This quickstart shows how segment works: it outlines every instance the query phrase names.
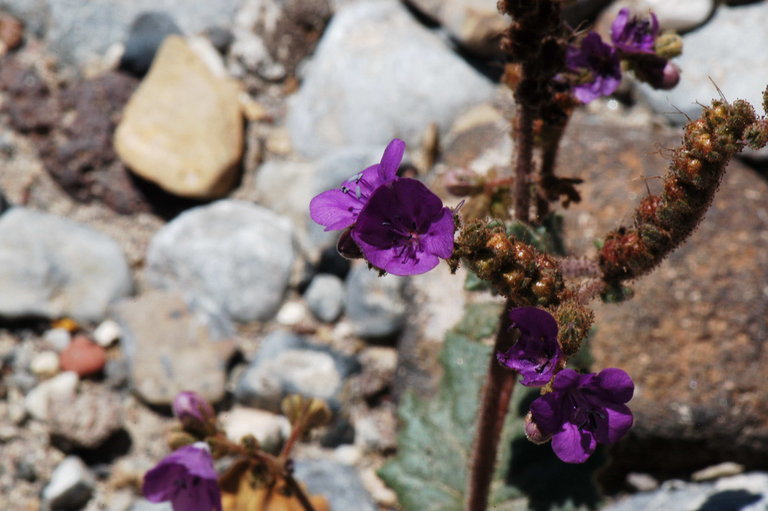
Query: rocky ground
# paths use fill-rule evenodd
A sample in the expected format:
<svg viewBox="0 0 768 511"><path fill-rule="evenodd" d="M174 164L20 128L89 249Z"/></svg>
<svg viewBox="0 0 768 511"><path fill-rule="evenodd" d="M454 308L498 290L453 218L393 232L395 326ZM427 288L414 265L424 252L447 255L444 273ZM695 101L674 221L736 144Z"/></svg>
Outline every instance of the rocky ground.
<svg viewBox="0 0 768 511"><path fill-rule="evenodd" d="M396 451L397 401L406 389L428 396L439 376L434 354L467 303L476 300L446 268L410 279L377 275L336 255L335 236L308 221L309 199L378 160L385 145L395 135L408 142L407 163L441 193L441 177L459 167L483 173L509 163L509 93L497 84L501 66L496 37L504 22L491 0L97 0L0 0L0 435L0 508L5 510L64 509L139 511L171 509L142 500L141 476L168 452L164 436L173 422L168 405L179 390L196 390L216 405L231 436L253 433L264 445L281 443L289 425L278 409L282 396L295 392L327 399L337 419L297 450L297 475L313 492L327 494L335 511L398 510L396 497L375 472ZM637 382L634 431L612 453L600 481L613 496L610 510L765 509L768 497L768 397L767 356L761 346L768 336L768 211L764 153L732 164L711 211L690 242L635 286L635 299L625 305L600 305L591 348L596 367L625 367ZM561 155L562 174L584 178L583 201L564 212L567 249L577 254L592 254L594 240L627 218L648 187L656 190L668 151L679 138L679 126L713 97L744 98L760 106L767 79L767 2L577 0L565 12L572 26L591 19L604 32L620 6L655 10L664 26L685 33L680 87L659 93L627 80L616 98L601 100L578 112L568 129Z"/></svg>

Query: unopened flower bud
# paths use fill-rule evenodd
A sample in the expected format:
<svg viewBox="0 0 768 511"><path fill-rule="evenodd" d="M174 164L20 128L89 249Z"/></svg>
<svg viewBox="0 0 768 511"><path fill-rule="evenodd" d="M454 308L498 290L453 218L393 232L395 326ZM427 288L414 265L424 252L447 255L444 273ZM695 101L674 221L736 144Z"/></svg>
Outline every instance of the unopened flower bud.
<svg viewBox="0 0 768 511"><path fill-rule="evenodd" d="M337 242L337 252L343 257L350 260L357 259L361 259L363 256L362 251L352 238L350 230L348 229L341 233Z"/></svg>
<svg viewBox="0 0 768 511"><path fill-rule="evenodd" d="M656 55L664 59L670 59L678 56L682 54L683 45L682 38L677 34L673 32L665 32L658 37L655 42L654 47Z"/></svg>
<svg viewBox="0 0 768 511"><path fill-rule="evenodd" d="M552 436L551 434L547 435L542 432L539 427L534 421L531 413L529 410L524 419L524 431L527 439L533 443L539 445L548 442Z"/></svg>
<svg viewBox="0 0 768 511"><path fill-rule="evenodd" d="M672 89L679 83L680 77L680 70L677 65L671 62L667 62L663 70L661 83L659 89L666 90Z"/></svg>
<svg viewBox="0 0 768 511"><path fill-rule="evenodd" d="M187 445L193 444L198 440L187 432L175 430L169 433L167 438L167 442L171 450L175 450Z"/></svg>
<svg viewBox="0 0 768 511"><path fill-rule="evenodd" d="M206 433L211 429L210 427L215 421L216 414L210 404L198 394L192 391L183 391L176 395L172 404L172 410L175 417L179 420L186 431L197 433Z"/></svg>
<svg viewBox="0 0 768 511"><path fill-rule="evenodd" d="M328 406L323 400L316 398L309 398L296 394L292 394L283 399L281 406L282 412L294 426L301 423L306 430L320 427L331 421L332 413Z"/></svg>
<svg viewBox="0 0 768 511"><path fill-rule="evenodd" d="M647 83L656 89L667 90L674 88L678 83L680 79L680 69L673 63L661 58L652 56L643 59L631 62L631 68L638 79Z"/></svg>

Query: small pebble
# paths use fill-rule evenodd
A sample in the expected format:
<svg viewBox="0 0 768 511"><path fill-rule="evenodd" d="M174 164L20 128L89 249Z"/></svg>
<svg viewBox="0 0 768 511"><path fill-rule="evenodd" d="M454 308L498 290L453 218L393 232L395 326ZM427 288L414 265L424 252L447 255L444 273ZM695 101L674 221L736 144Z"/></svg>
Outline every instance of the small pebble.
<svg viewBox="0 0 768 511"><path fill-rule="evenodd" d="M279 447L280 443L290 434L291 426L287 418L283 416L261 410L237 406L222 415L221 420L228 439L238 443L244 436L249 434L253 435L264 448L268 450Z"/></svg>
<svg viewBox="0 0 768 511"><path fill-rule="evenodd" d="M393 490L386 486L384 482L379 477L373 468L367 468L361 472L360 477L363 484L375 501L382 505L389 507L398 507L398 501L397 496Z"/></svg>
<svg viewBox="0 0 768 511"><path fill-rule="evenodd" d="M52 509L79 509L90 499L94 488L94 478L81 459L76 456L67 456L56 468L51 475L50 481L43 490L42 495L44 501L48 502Z"/></svg>
<svg viewBox="0 0 768 511"><path fill-rule="evenodd" d="M738 475L744 472L744 466L740 464L732 462L725 462L712 466L708 467L693 473L691 477L692 480L698 482L708 481L730 476Z"/></svg>
<svg viewBox="0 0 768 511"><path fill-rule="evenodd" d="M322 321L328 323L332 322L339 317L343 309L344 293L344 283L340 278L335 275L327 274L318 274L313 279L306 291L304 296L310 309L315 316Z"/></svg>
<svg viewBox="0 0 768 511"><path fill-rule="evenodd" d="M359 446L352 444L343 444L334 449L334 460L345 465L356 465L362 458L363 454L361 449Z"/></svg>
<svg viewBox="0 0 768 511"><path fill-rule="evenodd" d="M52 376L58 372L59 368L59 357L56 352L48 350L49 351L44 351L36 355L32 360L30 364L30 371L37 376L41 377Z"/></svg>
<svg viewBox="0 0 768 511"><path fill-rule="evenodd" d="M19 48L23 40L24 32L24 25L19 19L9 14L3 13L0 17L0 41L5 52Z"/></svg>
<svg viewBox="0 0 768 511"><path fill-rule="evenodd" d="M27 412L35 418L41 420L47 420L50 406L50 402L68 400L74 397L77 385L79 379L77 373L70 371L66 371L48 380L42 382L30 391L25 398L25 407Z"/></svg>
<svg viewBox="0 0 768 511"><path fill-rule="evenodd" d="M295 326L307 318L307 309L305 305L299 302L290 301L283 304L279 310L276 317L277 322L286 326Z"/></svg>
<svg viewBox="0 0 768 511"><path fill-rule="evenodd" d="M99 325L93 333L93 338L96 343L105 348L111 345L120 338L122 332L118 323L113 320L105 320Z"/></svg>
<svg viewBox="0 0 768 511"><path fill-rule="evenodd" d="M63 351L71 342L71 334L66 328L54 328L46 331L43 335L43 339L54 349L59 352Z"/></svg>
<svg viewBox="0 0 768 511"><path fill-rule="evenodd" d="M93 342L84 335L77 335L66 349L61 352L60 363L62 370L67 371L73 371L81 377L95 374L101 371L106 363L106 354L104 348Z"/></svg>
<svg viewBox="0 0 768 511"><path fill-rule="evenodd" d="M658 481L651 475L644 473L635 473L633 472L628 474L626 480L629 485L638 491L651 491L656 489L659 485Z"/></svg>

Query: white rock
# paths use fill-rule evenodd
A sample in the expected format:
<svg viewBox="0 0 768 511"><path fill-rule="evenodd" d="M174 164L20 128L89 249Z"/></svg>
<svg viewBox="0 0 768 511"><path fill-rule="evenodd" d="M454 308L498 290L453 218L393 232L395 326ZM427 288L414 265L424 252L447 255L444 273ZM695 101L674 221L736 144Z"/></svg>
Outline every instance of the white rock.
<svg viewBox="0 0 768 511"><path fill-rule="evenodd" d="M491 83L450 50L440 38L420 25L398 1L383 0L351 4L338 11L327 28L306 73L301 89L290 99L287 123L294 149L306 157L318 157L337 147L354 145L387 144L395 135L414 146L419 143L427 126L433 122L445 131L459 111L490 98L494 90Z"/></svg>
<svg viewBox="0 0 768 511"><path fill-rule="evenodd" d="M63 328L55 328L46 331L43 335L43 339L53 348L57 351L60 352L66 348L71 342L71 333L67 330Z"/></svg>
<svg viewBox="0 0 768 511"><path fill-rule="evenodd" d="M277 446L290 435L291 427L290 423L286 417L265 411L251 408L237 406L221 415L221 421L228 438L234 442L238 442L247 434L253 435L261 445L267 448Z"/></svg>
<svg viewBox="0 0 768 511"><path fill-rule="evenodd" d="M67 400L74 397L79 378L75 372L68 371L60 374L48 380L42 382L30 391L25 398L25 407L28 413L33 417L39 420L46 420L48 417L50 402L54 400Z"/></svg>
<svg viewBox="0 0 768 511"><path fill-rule="evenodd" d="M54 215L20 207L13 207L0 216L0 317L19 318L34 316L53 318L69 316L82 321L98 321L102 319L110 302L130 293L132 286L130 270L121 248L114 240L84 224Z"/></svg>
<svg viewBox="0 0 768 511"><path fill-rule="evenodd" d="M272 319L279 309L288 286L295 253L293 245L293 228L289 220L263 207L238 200L221 200L209 205L191 209L176 218L157 233L150 243L147 259L148 281L159 287L176 289L193 298L203 307L210 307L215 312L223 312L236 321L247 322L257 320L263 321Z"/></svg>
<svg viewBox="0 0 768 511"><path fill-rule="evenodd" d="M355 465L362 459L363 455L362 449L358 446L353 444L343 444L334 449L334 459L338 462L347 465Z"/></svg>
<svg viewBox="0 0 768 511"><path fill-rule="evenodd" d="M113 320L105 320L93 331L93 338L97 343L103 347L108 347L120 338L121 334L121 329L118 323Z"/></svg>
<svg viewBox="0 0 768 511"><path fill-rule="evenodd" d="M53 351L43 351L35 356L30 363L30 371L37 376L51 376L58 372L59 368L59 357L57 353Z"/></svg>
<svg viewBox="0 0 768 511"><path fill-rule="evenodd" d="M276 315L276 321L282 325L289 326L295 326L307 318L308 314L307 308L303 303L294 301L286 301Z"/></svg>
<svg viewBox="0 0 768 511"><path fill-rule="evenodd" d="M43 490L42 495L43 500L49 503L52 509L78 509L90 499L95 485L95 479L81 459L76 456L68 456L54 469L49 482Z"/></svg>
<svg viewBox="0 0 768 511"><path fill-rule="evenodd" d="M673 61L682 69L680 82L674 89L657 91L644 84L638 84L637 90L656 112L667 113L670 120L680 124L686 123L686 116L697 118L702 110L700 104L707 105L714 99L720 99L719 88L727 100L745 99L755 107L758 114L762 113L762 95L768 80L768 53L754 49L768 47L768 3L761 2L755 4L737 7L720 7L713 18L701 28L684 36L682 55ZM678 108L683 114L675 113Z"/></svg>

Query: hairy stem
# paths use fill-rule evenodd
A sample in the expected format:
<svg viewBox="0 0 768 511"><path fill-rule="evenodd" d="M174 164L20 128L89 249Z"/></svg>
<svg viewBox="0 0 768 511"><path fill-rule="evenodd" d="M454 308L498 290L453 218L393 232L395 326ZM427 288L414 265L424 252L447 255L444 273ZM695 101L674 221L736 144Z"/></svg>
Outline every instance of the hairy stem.
<svg viewBox="0 0 768 511"><path fill-rule="evenodd" d="M533 162L533 147L534 143L533 130L534 111L529 105L519 104L515 124L514 137L517 150L515 158L515 166L514 208L516 220L529 224L530 206L530 179Z"/></svg>
<svg viewBox="0 0 768 511"><path fill-rule="evenodd" d="M288 473L283 475L287 484L290 488L305 511L315 511L314 507L299 483L293 478L292 474Z"/></svg>
<svg viewBox="0 0 768 511"><path fill-rule="evenodd" d="M498 447L504 421L508 411L517 376L516 372L505 369L497 362L495 355L496 351L511 344L511 336L508 310L512 303L508 300L501 316L499 328L489 362L488 375L482 398L470 468L470 473L465 511L485 511L488 504L489 492L493 474L495 469Z"/></svg>

